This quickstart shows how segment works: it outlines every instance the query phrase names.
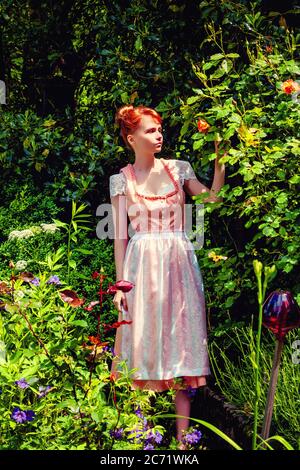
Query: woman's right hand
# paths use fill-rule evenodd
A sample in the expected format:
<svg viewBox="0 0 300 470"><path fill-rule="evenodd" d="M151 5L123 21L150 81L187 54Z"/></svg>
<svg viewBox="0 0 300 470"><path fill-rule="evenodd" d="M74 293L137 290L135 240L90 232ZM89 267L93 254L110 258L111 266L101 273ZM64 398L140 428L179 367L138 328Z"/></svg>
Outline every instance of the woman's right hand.
<svg viewBox="0 0 300 470"><path fill-rule="evenodd" d="M113 299L113 302L116 309L121 313L122 313L122 306L127 312L128 310L128 309L126 297L125 293L120 290L117 290Z"/></svg>

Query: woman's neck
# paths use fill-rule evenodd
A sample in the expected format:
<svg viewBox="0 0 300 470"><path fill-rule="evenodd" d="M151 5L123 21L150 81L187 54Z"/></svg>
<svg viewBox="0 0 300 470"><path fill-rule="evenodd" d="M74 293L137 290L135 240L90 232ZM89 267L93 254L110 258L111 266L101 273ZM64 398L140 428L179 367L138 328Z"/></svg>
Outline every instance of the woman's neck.
<svg viewBox="0 0 300 470"><path fill-rule="evenodd" d="M150 171L155 168L157 159L152 155L148 156L142 155L144 156L137 156L136 154L135 158L135 162L133 165L135 171L142 172L146 172Z"/></svg>

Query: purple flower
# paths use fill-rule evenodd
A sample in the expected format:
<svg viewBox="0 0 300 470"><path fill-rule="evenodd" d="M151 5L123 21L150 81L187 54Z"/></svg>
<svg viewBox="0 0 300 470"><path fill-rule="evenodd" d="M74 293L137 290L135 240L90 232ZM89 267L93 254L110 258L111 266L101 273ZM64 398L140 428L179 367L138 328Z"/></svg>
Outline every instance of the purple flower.
<svg viewBox="0 0 300 470"><path fill-rule="evenodd" d="M145 442L148 443L155 443L160 444L162 440L163 436L162 435L159 431L156 431L154 434L152 429L146 436Z"/></svg>
<svg viewBox="0 0 300 470"><path fill-rule="evenodd" d="M115 356L114 348L109 346L104 346L106 347L103 347L102 351L104 352L108 352L112 354L112 356Z"/></svg>
<svg viewBox="0 0 300 470"><path fill-rule="evenodd" d="M48 385L49 386L43 387L45 386L40 386L39 388L39 392L38 397L40 398L46 395L50 391L52 387Z"/></svg>
<svg viewBox="0 0 300 470"><path fill-rule="evenodd" d="M34 419L35 415L35 414L32 410L22 411L19 407L15 407L11 415L11 419L20 424L21 423L23 423L27 421L31 421Z"/></svg>
<svg viewBox="0 0 300 470"><path fill-rule="evenodd" d="M35 285L39 285L40 281L38 277L36 277L30 281L31 283Z"/></svg>
<svg viewBox="0 0 300 470"><path fill-rule="evenodd" d="M147 443L145 447L144 445L144 450L154 450L154 446L152 444L148 443Z"/></svg>
<svg viewBox="0 0 300 470"><path fill-rule="evenodd" d="M110 430L110 433L111 437L112 437L118 440L121 439L122 439L124 433L123 428L118 428L114 430Z"/></svg>
<svg viewBox="0 0 300 470"><path fill-rule="evenodd" d="M56 275L52 275L47 282L49 284L61 284L59 277Z"/></svg>
<svg viewBox="0 0 300 470"><path fill-rule="evenodd" d="M182 438L182 442L186 444L194 445L198 444L202 436L202 434L200 430L194 429L192 432L188 433Z"/></svg>
<svg viewBox="0 0 300 470"><path fill-rule="evenodd" d="M19 407L15 407L11 415L11 419L15 420L17 423L21 423L26 422L27 418L26 413L25 411L21 411Z"/></svg>
<svg viewBox="0 0 300 470"><path fill-rule="evenodd" d="M19 388L24 389L28 388L29 386L29 385L26 380L25 378L21 378L20 380L16 381L15 380L15 384L19 386Z"/></svg>
<svg viewBox="0 0 300 470"><path fill-rule="evenodd" d="M162 434L158 431L155 432L155 437L154 439L157 444L160 444L163 438Z"/></svg>
<svg viewBox="0 0 300 470"><path fill-rule="evenodd" d="M35 415L34 411L32 410L27 410L26 413L26 417L27 421L32 421L34 419Z"/></svg>
<svg viewBox="0 0 300 470"><path fill-rule="evenodd" d="M140 418L144 418L144 417L141 411L140 406L137 406L139 407L135 410L135 414Z"/></svg>

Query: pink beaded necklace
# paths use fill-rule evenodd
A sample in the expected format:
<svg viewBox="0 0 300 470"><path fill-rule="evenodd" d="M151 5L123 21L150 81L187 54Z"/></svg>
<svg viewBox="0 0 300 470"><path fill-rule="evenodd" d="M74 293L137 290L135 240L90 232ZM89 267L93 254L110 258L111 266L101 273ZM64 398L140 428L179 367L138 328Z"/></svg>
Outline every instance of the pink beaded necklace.
<svg viewBox="0 0 300 470"><path fill-rule="evenodd" d="M164 167L168 174L175 188L173 191L164 195L158 196L160 195L149 196L143 195L137 191L135 187L135 193L138 197L150 200L165 199L176 194L179 190L179 186L177 182L174 178L167 164L166 165L162 159L161 160L162 162ZM130 162L129 164L129 168L134 181L137 183L135 172L132 164Z"/></svg>

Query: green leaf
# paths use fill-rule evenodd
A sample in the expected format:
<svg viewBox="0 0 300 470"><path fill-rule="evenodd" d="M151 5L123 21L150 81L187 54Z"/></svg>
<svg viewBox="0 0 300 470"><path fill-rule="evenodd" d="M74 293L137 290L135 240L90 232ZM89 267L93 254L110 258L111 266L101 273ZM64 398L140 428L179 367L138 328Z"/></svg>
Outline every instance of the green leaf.
<svg viewBox="0 0 300 470"><path fill-rule="evenodd" d="M141 36L138 36L136 40L134 45L136 50L139 51L141 50L143 45L142 46L142 41Z"/></svg>
<svg viewBox="0 0 300 470"><path fill-rule="evenodd" d="M187 99L187 104L190 105L202 99L204 97L198 96L192 96Z"/></svg>
<svg viewBox="0 0 300 470"><path fill-rule="evenodd" d="M73 251L84 253L82 254L88 254L86 255L93 254L93 251L81 248L77 248Z"/></svg>
<svg viewBox="0 0 300 470"><path fill-rule="evenodd" d="M62 402L57 404L56 407L59 409L68 408L73 412L78 412L79 410L79 408L75 400L69 399L67 399Z"/></svg>
<svg viewBox="0 0 300 470"><path fill-rule="evenodd" d="M209 59L210 60L219 60L224 58L224 54L218 53L211 55Z"/></svg>
<svg viewBox="0 0 300 470"><path fill-rule="evenodd" d="M297 184L300 183L300 175L296 175L292 176L289 180L288 179L289 183L293 184Z"/></svg>
<svg viewBox="0 0 300 470"><path fill-rule="evenodd" d="M84 320L74 320L69 323L76 326L84 327L82 328L86 328L88 327L88 323Z"/></svg>
<svg viewBox="0 0 300 470"><path fill-rule="evenodd" d="M268 237L276 237L278 235L276 231L270 226L265 226L262 231L263 234Z"/></svg>
<svg viewBox="0 0 300 470"><path fill-rule="evenodd" d="M69 260L69 265L72 269L76 269L76 267L77 265L75 260Z"/></svg>
<svg viewBox="0 0 300 470"><path fill-rule="evenodd" d="M259 445L258 447L262 446L264 443L265 442L269 443L269 442L274 440L280 442L286 449L291 450L295 450L292 446L287 440L280 436L276 435L272 436L267 439L260 444Z"/></svg>
<svg viewBox="0 0 300 470"><path fill-rule="evenodd" d="M102 421L103 417L103 411L101 410L96 410L98 411L93 411L91 414L92 419L97 423L100 423Z"/></svg>
<svg viewBox="0 0 300 470"><path fill-rule="evenodd" d="M197 150L203 146L203 141L201 140L195 140L193 143L193 150Z"/></svg>
<svg viewBox="0 0 300 470"><path fill-rule="evenodd" d="M52 218L53 221L57 226L65 228L69 225L65 223L60 221L60 220Z"/></svg>

